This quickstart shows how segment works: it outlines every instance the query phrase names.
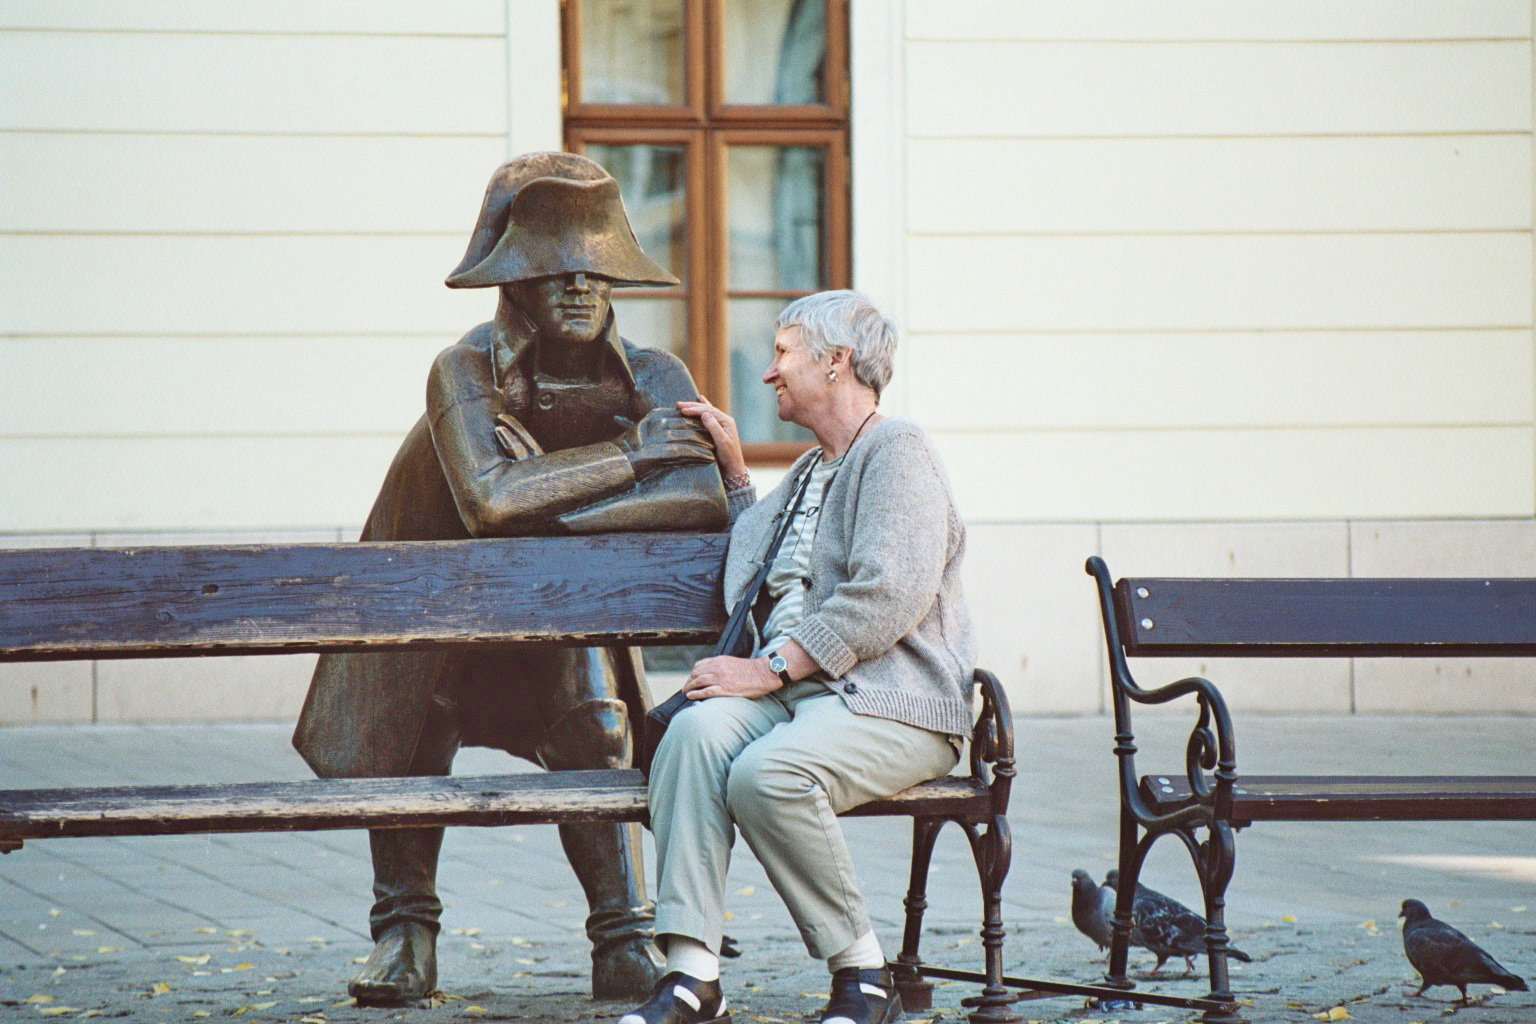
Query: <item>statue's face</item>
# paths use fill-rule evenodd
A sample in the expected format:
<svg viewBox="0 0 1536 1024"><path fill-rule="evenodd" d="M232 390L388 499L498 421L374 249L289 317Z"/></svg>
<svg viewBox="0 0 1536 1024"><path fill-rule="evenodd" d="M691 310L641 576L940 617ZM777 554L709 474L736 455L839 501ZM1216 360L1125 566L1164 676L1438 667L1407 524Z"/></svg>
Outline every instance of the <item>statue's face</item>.
<svg viewBox="0 0 1536 1024"><path fill-rule="evenodd" d="M609 314L612 283L610 279L581 272L577 272L510 283L513 301L529 319L545 340L578 344L590 343L598 338Z"/></svg>

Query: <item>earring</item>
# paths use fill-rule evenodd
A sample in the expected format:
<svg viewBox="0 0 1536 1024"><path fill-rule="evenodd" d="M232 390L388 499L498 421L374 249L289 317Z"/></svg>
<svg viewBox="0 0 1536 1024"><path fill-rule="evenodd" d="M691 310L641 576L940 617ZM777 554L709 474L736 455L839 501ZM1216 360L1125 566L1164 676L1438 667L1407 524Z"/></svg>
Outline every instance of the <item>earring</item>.
<svg viewBox="0 0 1536 1024"><path fill-rule="evenodd" d="M827 378L829 382L836 383L839 379L836 371L832 369L827 369Z"/></svg>

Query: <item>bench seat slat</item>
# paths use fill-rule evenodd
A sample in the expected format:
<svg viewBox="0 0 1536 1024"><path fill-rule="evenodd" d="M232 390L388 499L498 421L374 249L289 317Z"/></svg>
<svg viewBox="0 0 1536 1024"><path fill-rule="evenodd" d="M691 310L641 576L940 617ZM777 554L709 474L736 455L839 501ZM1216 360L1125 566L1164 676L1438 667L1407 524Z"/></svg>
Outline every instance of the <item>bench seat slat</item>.
<svg viewBox="0 0 1536 1024"><path fill-rule="evenodd" d="M364 779L324 779L283 783L18 790L0 792L0 839L305 830L434 825L500 825L578 821L636 821L645 818L648 797L642 775L630 769L483 776ZM915 786L892 797L853 809L849 815L913 814L990 816L991 797L983 785L965 777L947 777Z"/></svg>
<svg viewBox="0 0 1536 1024"><path fill-rule="evenodd" d="M1232 818L1239 821L1274 820L1354 820L1411 821L1440 820L1536 820L1536 777L1524 776L1240 776L1234 784ZM1189 804L1193 799L1187 778L1180 776L1143 776L1140 790L1159 815Z"/></svg>
<svg viewBox="0 0 1536 1024"><path fill-rule="evenodd" d="M1126 655L1136 657L1201 656L1271 657L1302 656L1536 656L1536 579L1400 579L1378 578L1318 579L1249 579L1127 578L1116 583L1115 598Z"/></svg>

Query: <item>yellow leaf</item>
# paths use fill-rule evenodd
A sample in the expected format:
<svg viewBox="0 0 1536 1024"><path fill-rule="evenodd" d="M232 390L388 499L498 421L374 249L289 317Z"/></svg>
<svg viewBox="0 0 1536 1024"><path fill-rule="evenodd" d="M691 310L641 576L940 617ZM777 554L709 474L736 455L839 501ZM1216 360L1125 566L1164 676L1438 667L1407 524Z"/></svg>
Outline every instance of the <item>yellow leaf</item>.
<svg viewBox="0 0 1536 1024"><path fill-rule="evenodd" d="M151 995L165 994L171 991L170 987L166 984L162 982L158 982L153 984L150 990Z"/></svg>
<svg viewBox="0 0 1536 1024"><path fill-rule="evenodd" d="M331 1004L332 1008L339 1007L356 1006L356 998L349 998L337 1003ZM322 1012L321 1016L325 1016Z"/></svg>
<svg viewBox="0 0 1536 1024"><path fill-rule="evenodd" d="M278 1004L278 1001L270 1001L262 1003L253 1004L251 1008L254 1011L264 1011Z"/></svg>
<svg viewBox="0 0 1536 1024"><path fill-rule="evenodd" d="M355 964L366 964L368 957L356 957L352 958L351 962Z"/></svg>
<svg viewBox="0 0 1536 1024"><path fill-rule="evenodd" d="M56 1006L40 1009L41 1014L55 1016L70 1013L78 1012L80 1008L64 1006Z"/></svg>
<svg viewBox="0 0 1536 1024"><path fill-rule="evenodd" d="M94 930L86 929L72 929L72 934L76 936L93 936L97 934Z"/></svg>
<svg viewBox="0 0 1536 1024"><path fill-rule="evenodd" d="M326 1024L325 1017L307 1016L300 1019L300 1024Z"/></svg>
<svg viewBox="0 0 1536 1024"><path fill-rule="evenodd" d="M22 1001L25 1004L45 1004L53 1002L53 997L45 994L35 994Z"/></svg>
<svg viewBox="0 0 1536 1024"><path fill-rule="evenodd" d="M1290 915L1285 915L1279 919L1281 923L1292 924L1297 923L1297 917Z"/></svg>
<svg viewBox="0 0 1536 1024"><path fill-rule="evenodd" d="M1373 929L1377 927L1376 921L1372 919L1373 920L1367 920L1357 925L1358 928L1367 929Z"/></svg>
<svg viewBox="0 0 1536 1024"><path fill-rule="evenodd" d="M753 895L755 892L755 886L749 885L738 890L736 894L744 897Z"/></svg>
<svg viewBox="0 0 1536 1024"><path fill-rule="evenodd" d="M724 912L724 919L729 921L730 920L734 920L735 915L731 912Z"/></svg>
<svg viewBox="0 0 1536 1024"><path fill-rule="evenodd" d="M476 936L481 934L483 929L477 928L460 928L451 930L451 934L455 935L470 936Z"/></svg>
<svg viewBox="0 0 1536 1024"><path fill-rule="evenodd" d="M248 969L252 969L256 966L252 963L243 963L235 966L230 970L237 971Z"/></svg>
<svg viewBox="0 0 1536 1024"><path fill-rule="evenodd" d="M328 940L320 937L311 937L304 940L305 942L312 943L324 943Z"/></svg>
<svg viewBox="0 0 1536 1024"><path fill-rule="evenodd" d="M1504 930L1505 926L1499 922L1495 921L1491 921L1489 926L1496 930Z"/></svg>
<svg viewBox="0 0 1536 1024"><path fill-rule="evenodd" d="M1509 908L1512 913L1523 913L1527 911L1527 906L1522 905Z"/></svg>
<svg viewBox="0 0 1536 1024"><path fill-rule="evenodd" d="M196 956L177 956L176 959L182 963L200 965L204 965L208 963L211 958L211 954L203 954Z"/></svg>
<svg viewBox="0 0 1536 1024"><path fill-rule="evenodd" d="M113 953L122 951L122 947L108 946L100 946L96 949L98 953Z"/></svg>
<svg viewBox="0 0 1536 1024"><path fill-rule="evenodd" d="M515 962L526 965L534 965L537 961L533 959L521 957L514 958Z"/></svg>
<svg viewBox="0 0 1536 1024"><path fill-rule="evenodd" d="M471 1005L464 1008L463 1013L482 1013L487 1012L484 1007L476 1005Z"/></svg>
<svg viewBox="0 0 1536 1024"><path fill-rule="evenodd" d="M212 1012L208 1011L195 1011L191 1016L198 1017L210 1017Z"/></svg>
<svg viewBox="0 0 1536 1024"><path fill-rule="evenodd" d="M58 908L51 908L48 912L48 916L55 917L60 916L61 912Z"/></svg>
<svg viewBox="0 0 1536 1024"><path fill-rule="evenodd" d="M230 930L226 932L227 935L234 937L252 935L253 931L249 929L241 929L237 930Z"/></svg>
<svg viewBox="0 0 1536 1024"><path fill-rule="evenodd" d="M1326 1011L1315 1014L1315 1018L1321 1021L1328 1022L1333 1022L1353 1019L1343 1006L1336 1006Z"/></svg>
<svg viewBox="0 0 1536 1024"><path fill-rule="evenodd" d="M210 927L201 927L194 929L194 933L205 934L217 934L217 929Z"/></svg>

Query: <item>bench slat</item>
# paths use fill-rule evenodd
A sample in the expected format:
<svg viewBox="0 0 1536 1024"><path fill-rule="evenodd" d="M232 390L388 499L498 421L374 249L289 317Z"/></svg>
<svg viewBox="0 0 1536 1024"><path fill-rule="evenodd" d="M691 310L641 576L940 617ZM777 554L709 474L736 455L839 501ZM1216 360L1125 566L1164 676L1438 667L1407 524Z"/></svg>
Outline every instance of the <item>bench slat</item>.
<svg viewBox="0 0 1536 1024"><path fill-rule="evenodd" d="M681 643L711 639L725 623L719 584L728 535L687 533L631 533L574 537L529 537L469 541L132 548L0 549L0 661L438 648L539 641L577 644L630 641Z"/></svg>
<svg viewBox="0 0 1536 1024"><path fill-rule="evenodd" d="M641 773L631 770L539 772L499 776L362 779L325 779L283 783L18 790L0 792L0 839L310 830L433 825L488 826L575 821L638 821L646 817L647 791ZM990 815L991 798L984 786L966 777L946 777L915 786L890 798L852 809L849 815Z"/></svg>
<svg viewBox="0 0 1536 1024"><path fill-rule="evenodd" d="M1115 594L1125 652L1130 656L1391 656L1414 657L1536 655L1536 579L1213 579L1145 578L1119 580Z"/></svg>
<svg viewBox="0 0 1536 1024"><path fill-rule="evenodd" d="M1413 821L1438 820L1536 820L1536 777L1522 776L1239 776L1233 788L1233 820L1352 820ZM1193 801L1188 779L1181 776L1144 776L1140 791L1161 815Z"/></svg>

